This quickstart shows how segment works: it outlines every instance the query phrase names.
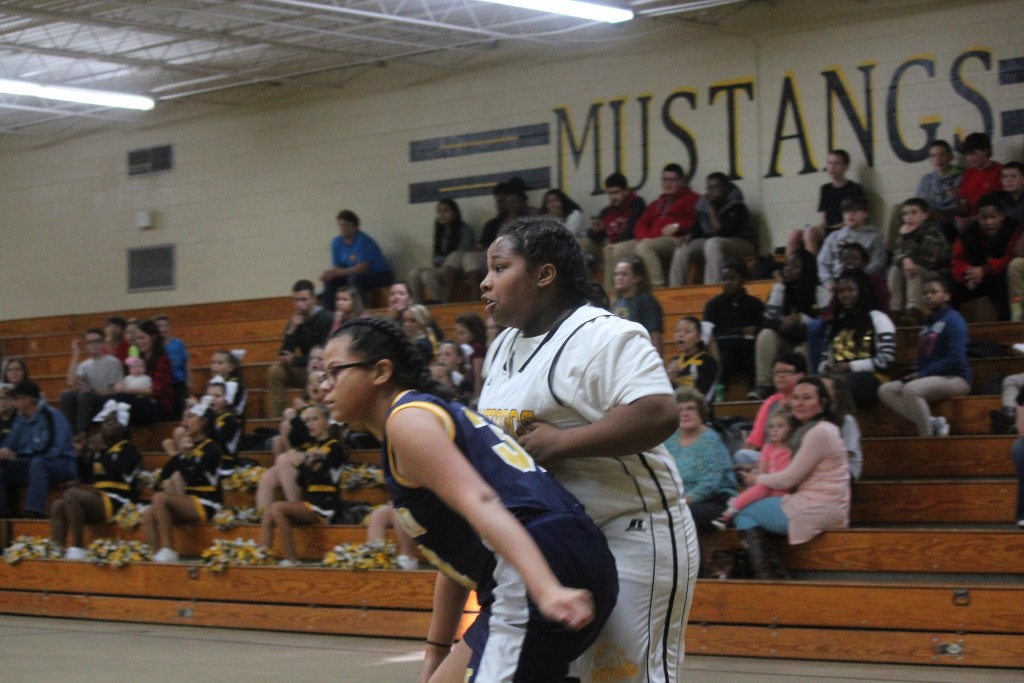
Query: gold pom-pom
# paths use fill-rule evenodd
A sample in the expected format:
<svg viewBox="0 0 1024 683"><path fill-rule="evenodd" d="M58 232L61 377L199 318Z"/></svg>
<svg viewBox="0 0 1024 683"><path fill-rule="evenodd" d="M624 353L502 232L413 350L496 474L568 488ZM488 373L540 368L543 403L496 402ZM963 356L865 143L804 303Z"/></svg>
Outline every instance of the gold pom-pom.
<svg viewBox="0 0 1024 683"><path fill-rule="evenodd" d="M325 555L321 564L325 567L358 571L364 571L396 568L396 550L394 544L342 544L335 547Z"/></svg>
<svg viewBox="0 0 1024 683"><path fill-rule="evenodd" d="M249 465L242 467L236 467L229 476L226 477L221 481L222 487L225 491L231 491L254 492L257 488L260 477L269 469L261 466Z"/></svg>
<svg viewBox="0 0 1024 683"><path fill-rule="evenodd" d="M255 508L251 507L240 507L236 506L232 507L224 506L213 517L212 522L219 531L227 531L241 524L248 523L259 523L259 515Z"/></svg>
<svg viewBox="0 0 1024 683"><path fill-rule="evenodd" d="M99 566L110 566L120 568L132 562L147 561L151 560L151 552L148 545L140 541L105 538L94 541L87 549L88 560Z"/></svg>
<svg viewBox="0 0 1024 683"><path fill-rule="evenodd" d="M141 515L148 506L129 502L124 504L113 517L113 521L117 526L126 531L130 531L138 527L141 521Z"/></svg>
<svg viewBox="0 0 1024 683"><path fill-rule="evenodd" d="M22 560L31 559L59 559L62 555L61 546L47 538L23 535L16 538L10 546L4 550L4 560L9 564L14 565Z"/></svg>
<svg viewBox="0 0 1024 683"><path fill-rule="evenodd" d="M346 465L343 470L340 480L340 487L344 489L367 488L384 486L385 483L383 471L379 466L362 463L354 465Z"/></svg>
<svg viewBox="0 0 1024 683"><path fill-rule="evenodd" d="M216 539L213 546L204 550L201 555L207 571L215 573L224 572L228 566L263 566L275 564L275 558L269 551L252 540L236 539L232 540L222 539Z"/></svg>

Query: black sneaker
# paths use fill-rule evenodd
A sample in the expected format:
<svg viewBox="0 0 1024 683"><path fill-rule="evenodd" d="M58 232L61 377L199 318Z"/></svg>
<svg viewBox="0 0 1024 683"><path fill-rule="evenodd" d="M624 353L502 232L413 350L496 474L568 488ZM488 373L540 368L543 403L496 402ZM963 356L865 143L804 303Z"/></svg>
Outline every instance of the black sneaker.
<svg viewBox="0 0 1024 683"><path fill-rule="evenodd" d="M776 392L770 387L759 386L752 389L746 396L747 400L763 401Z"/></svg>
<svg viewBox="0 0 1024 683"><path fill-rule="evenodd" d="M1001 410L994 409L989 411L991 422L991 431L995 434L1014 434L1016 431L1016 421L1014 417Z"/></svg>

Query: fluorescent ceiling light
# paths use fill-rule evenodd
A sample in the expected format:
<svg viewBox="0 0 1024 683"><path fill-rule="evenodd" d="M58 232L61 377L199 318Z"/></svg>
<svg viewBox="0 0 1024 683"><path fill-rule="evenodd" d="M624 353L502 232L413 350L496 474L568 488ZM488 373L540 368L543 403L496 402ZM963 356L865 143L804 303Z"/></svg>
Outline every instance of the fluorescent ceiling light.
<svg viewBox="0 0 1024 683"><path fill-rule="evenodd" d="M147 97L111 92L60 86L43 85L25 81L0 79L0 93L34 97L102 106L140 110L151 110L154 106L154 100Z"/></svg>
<svg viewBox="0 0 1024 683"><path fill-rule="evenodd" d="M630 20L635 16L631 10L580 0L482 0L489 2L539 11L610 23L617 23Z"/></svg>

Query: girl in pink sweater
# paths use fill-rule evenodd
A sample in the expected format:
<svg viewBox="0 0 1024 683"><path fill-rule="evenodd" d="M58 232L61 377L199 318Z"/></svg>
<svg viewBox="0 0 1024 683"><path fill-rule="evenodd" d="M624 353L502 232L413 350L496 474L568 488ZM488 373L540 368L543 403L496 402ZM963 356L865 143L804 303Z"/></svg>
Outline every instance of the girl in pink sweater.
<svg viewBox="0 0 1024 683"><path fill-rule="evenodd" d="M782 409L769 418L766 429L769 442L763 447L757 467L758 473L770 474L784 470L789 465L792 454L789 444L792 428L791 414L788 409ZM752 503L769 496L781 496L790 492L784 489L772 489L762 484L754 484L729 501L725 512L711 523L718 529L724 530L730 525L733 517L741 510Z"/></svg>

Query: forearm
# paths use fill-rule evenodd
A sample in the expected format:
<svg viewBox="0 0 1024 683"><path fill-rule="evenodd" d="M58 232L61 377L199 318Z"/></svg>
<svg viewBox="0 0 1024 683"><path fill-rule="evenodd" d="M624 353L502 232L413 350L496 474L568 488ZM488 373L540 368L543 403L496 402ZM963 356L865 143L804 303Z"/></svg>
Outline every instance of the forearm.
<svg viewBox="0 0 1024 683"><path fill-rule="evenodd" d="M561 430L558 454L559 458L590 457L614 457L632 454L652 448L662 443L675 432L678 420L678 414L673 397L669 395L653 395L643 397L629 404L614 407L601 419L593 423Z"/></svg>
<svg viewBox="0 0 1024 683"><path fill-rule="evenodd" d="M446 644L451 644L455 639L460 621L465 609L465 604L470 590L460 585L442 573L438 572L434 590L432 615L426 638L433 643Z"/></svg>

